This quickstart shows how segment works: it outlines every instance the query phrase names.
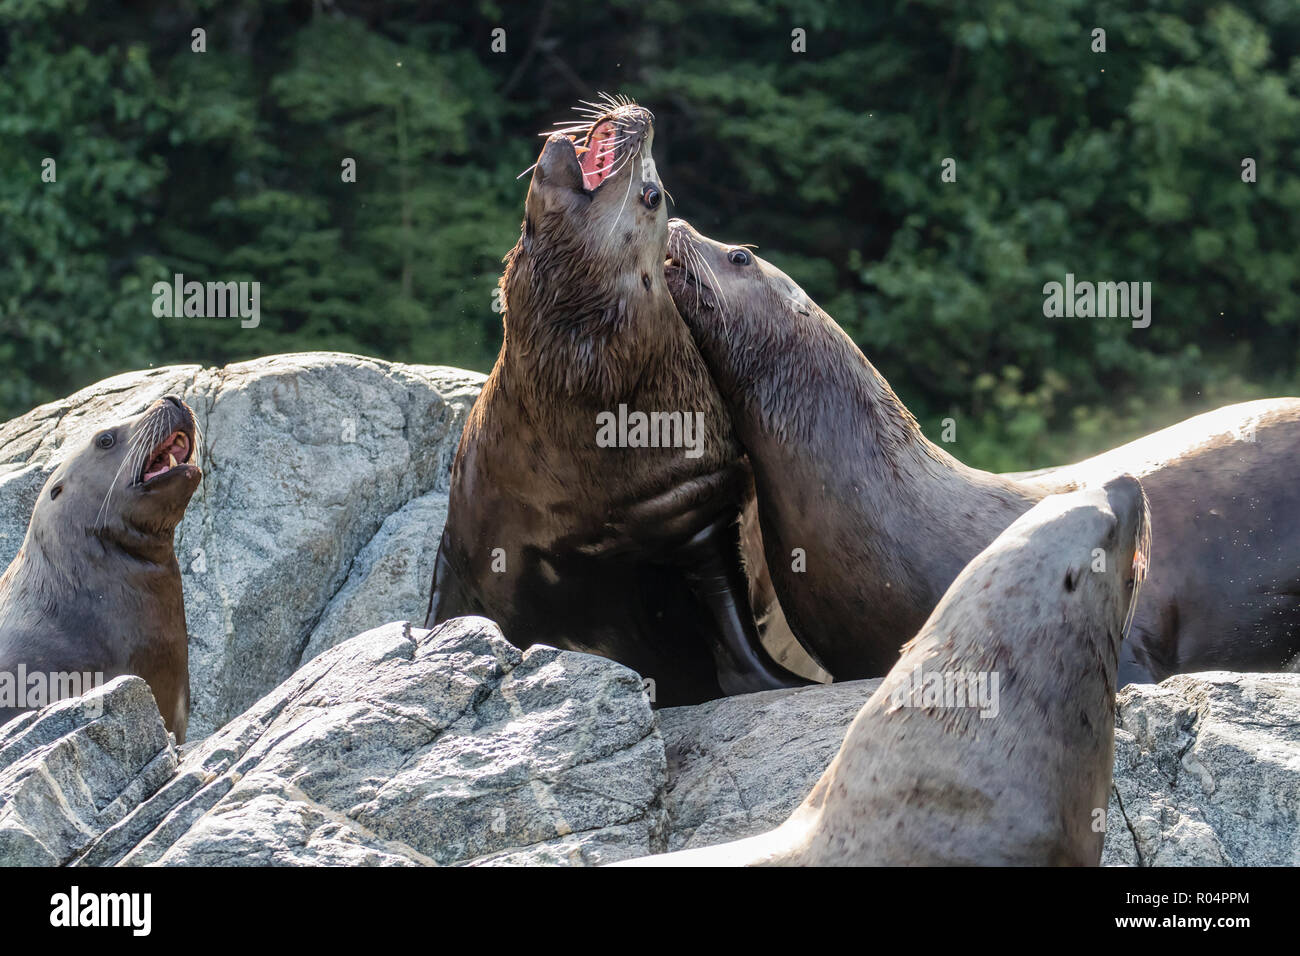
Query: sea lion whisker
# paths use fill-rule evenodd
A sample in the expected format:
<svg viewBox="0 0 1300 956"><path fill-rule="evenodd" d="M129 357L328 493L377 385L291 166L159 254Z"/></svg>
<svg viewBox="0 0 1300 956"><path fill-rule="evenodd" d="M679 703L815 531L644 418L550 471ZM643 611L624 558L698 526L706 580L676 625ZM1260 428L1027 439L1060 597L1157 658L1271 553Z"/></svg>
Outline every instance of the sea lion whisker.
<svg viewBox="0 0 1300 956"><path fill-rule="evenodd" d="M138 434L139 440L132 443L128 451L128 457L131 463L132 483L138 483L140 475L148 460L149 454L162 440L166 434L166 427L161 415L154 415L145 422L147 427Z"/></svg>
<svg viewBox="0 0 1300 956"><path fill-rule="evenodd" d="M708 272L713 281L713 289L718 302L720 315L723 319L724 327L730 311L729 301L716 274L705 257L701 254L700 259L704 269Z"/></svg>
<svg viewBox="0 0 1300 956"><path fill-rule="evenodd" d="M636 151L626 152L617 160L614 166L605 177L607 180L613 178L635 158L639 156L640 152L639 146ZM632 177L629 177L629 187L631 180ZM622 210L620 208L620 215Z"/></svg>
<svg viewBox="0 0 1300 956"><path fill-rule="evenodd" d="M629 176L627 188L618 213L611 221L610 229L607 232L607 237L612 234L618 226L627 201L630 195L633 177ZM606 178L612 178L616 173L616 171L612 171Z"/></svg>
<svg viewBox="0 0 1300 956"><path fill-rule="evenodd" d="M1122 639L1127 640L1131 632L1132 625L1135 618L1142 586L1149 572L1151 535L1149 504L1144 491L1142 503L1141 524L1135 544L1133 589L1131 594L1122 629Z"/></svg>
<svg viewBox="0 0 1300 956"><path fill-rule="evenodd" d="M106 494L96 515L94 526L97 532L105 529L107 517L107 509L121 474L137 455L137 449L145 447L146 429L140 429L129 441L121 463L110 481Z"/></svg>
<svg viewBox="0 0 1300 956"><path fill-rule="evenodd" d="M612 142L608 140L604 141L600 144L600 150L597 154L597 161L603 161L606 156L616 153L620 146L628 140L624 138L616 142ZM613 170L608 174L612 176L616 170Z"/></svg>
<svg viewBox="0 0 1300 956"><path fill-rule="evenodd" d="M95 518L94 527L96 531L101 531L106 527L107 509L119 477L130 459L128 454L124 459L110 481L108 489Z"/></svg>
<svg viewBox="0 0 1300 956"><path fill-rule="evenodd" d="M683 248L683 253L687 263L687 277L694 289L696 311L700 309L701 283L695 269L697 265L696 260L698 253L688 241Z"/></svg>
<svg viewBox="0 0 1300 956"><path fill-rule="evenodd" d="M194 435L193 444L193 464L197 465L201 465L203 452L205 448L205 432L197 418L192 418L192 423Z"/></svg>
<svg viewBox="0 0 1300 956"><path fill-rule="evenodd" d="M703 281L704 267L699 247L687 237L682 240L679 246L681 253L680 259L684 261L682 266L687 282L693 287L695 294L695 308L699 309L701 302L701 292L715 292ZM706 303L705 307L711 310L714 308Z"/></svg>
<svg viewBox="0 0 1300 956"><path fill-rule="evenodd" d="M714 299L713 305L705 307L712 309L717 308L725 326L726 313L723 313L718 291L713 287L717 285L717 277L713 276L714 285L710 285L704 281L703 277L708 269L708 265L698 245L692 241L688 243L687 247L695 268L692 272L696 290L697 310L698 308L702 293L707 292L713 295Z"/></svg>
<svg viewBox="0 0 1300 956"><path fill-rule="evenodd" d="M644 144L643 139L635 151L626 151L620 161L616 162L615 167L603 179L613 179L631 160L639 155ZM628 199L629 198L634 177L629 176L625 195L620 205L619 212L611 221L611 226L607 233L607 238L617 228Z"/></svg>

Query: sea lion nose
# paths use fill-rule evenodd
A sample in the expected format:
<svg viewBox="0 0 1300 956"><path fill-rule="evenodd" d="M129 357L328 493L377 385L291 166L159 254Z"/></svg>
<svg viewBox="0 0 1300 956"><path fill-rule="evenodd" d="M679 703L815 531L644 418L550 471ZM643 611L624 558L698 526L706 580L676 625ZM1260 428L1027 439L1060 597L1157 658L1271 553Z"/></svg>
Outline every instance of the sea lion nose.
<svg viewBox="0 0 1300 956"><path fill-rule="evenodd" d="M175 406L179 408L183 407L183 401L178 397L170 394L165 396L163 400L171 403Z"/></svg>

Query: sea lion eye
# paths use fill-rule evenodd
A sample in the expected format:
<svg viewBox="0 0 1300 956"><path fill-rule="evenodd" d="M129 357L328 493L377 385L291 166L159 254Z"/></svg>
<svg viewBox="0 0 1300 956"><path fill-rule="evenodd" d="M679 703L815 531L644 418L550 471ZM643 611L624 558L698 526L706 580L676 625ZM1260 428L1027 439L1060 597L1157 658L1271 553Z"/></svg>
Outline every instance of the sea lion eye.
<svg viewBox="0 0 1300 956"><path fill-rule="evenodd" d="M50 492L50 496L51 500L56 499L60 494L63 489L61 484L56 486L52 488Z"/></svg>
<svg viewBox="0 0 1300 956"><path fill-rule="evenodd" d="M641 200L646 207L650 209L656 209L661 201L661 192L654 184L646 184L641 195Z"/></svg>
<svg viewBox="0 0 1300 956"><path fill-rule="evenodd" d="M111 432L106 432L96 437L95 442L97 446L103 449L111 448L115 443L115 435Z"/></svg>
<svg viewBox="0 0 1300 956"><path fill-rule="evenodd" d="M728 260L733 264L741 266L746 266L752 263L752 258L748 251L744 249L734 249L728 255Z"/></svg>

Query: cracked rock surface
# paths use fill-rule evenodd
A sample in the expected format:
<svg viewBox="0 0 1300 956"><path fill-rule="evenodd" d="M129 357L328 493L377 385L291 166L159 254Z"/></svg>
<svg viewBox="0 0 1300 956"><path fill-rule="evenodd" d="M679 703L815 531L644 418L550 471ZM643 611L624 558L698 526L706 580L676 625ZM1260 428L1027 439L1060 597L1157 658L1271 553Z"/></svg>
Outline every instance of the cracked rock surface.
<svg viewBox="0 0 1300 956"><path fill-rule="evenodd" d="M177 755L145 680L125 675L80 697L59 701L40 710L23 714L0 727L0 865L56 866L64 864L166 782L177 766Z"/></svg>
<svg viewBox="0 0 1300 956"><path fill-rule="evenodd" d="M668 849L676 850L719 843L754 835L778 826L801 803L840 748L848 726L881 681L865 680L800 689L771 691L726 698L694 706L662 709L658 714L668 760L669 775L665 801L671 820Z"/></svg>
<svg viewBox="0 0 1300 956"><path fill-rule="evenodd" d="M8 723L0 734L0 862L97 865L431 865L592 864L741 838L775 827L801 802L840 746L844 731L877 682L866 681L749 695L652 713L637 674L603 658L540 646L520 653L484 618L459 618L431 631L398 622L369 631L321 653L253 707L188 752L179 764L143 681L125 677L86 697L65 701ZM1300 862L1300 676L1209 673L1125 688L1118 700L1114 783L1103 862L1112 865L1282 865Z"/></svg>
<svg viewBox="0 0 1300 956"><path fill-rule="evenodd" d="M1300 866L1300 675L1210 672L1171 677L1159 685L1135 685L1121 691L1117 700L1116 762L1103 863L1112 865L1185 866L1197 865Z"/></svg>
<svg viewBox="0 0 1300 956"><path fill-rule="evenodd" d="M107 422L134 414L162 395L177 394L193 408L206 439L203 457L205 476L176 535L176 552L182 570L189 636L192 712L187 735L195 742L235 717L298 669L310 644L313 652L390 620L424 620L429 583L414 580L430 566L441 528L448 471L466 414L484 380L480 374L449 368L395 364L342 353L317 353L274 356L215 369L177 366L120 374L0 426L0 568L7 566L19 549L39 489L70 443L83 441ZM384 581L405 580L403 588L347 587L354 563L387 519L424 496L433 496L415 518L434 523L404 530L405 561L390 557L379 573ZM357 570L363 580L377 581L373 558ZM317 623L324 620L328 631L312 642Z"/></svg>
<svg viewBox="0 0 1300 956"><path fill-rule="evenodd" d="M1215 673L1176 676L1159 685L1131 685L1118 693L1115 768L1102 863L1106 865L1300 865L1300 675ZM838 750L850 722L878 682L864 681L742 696L659 712L670 769L665 803L670 815L669 848L673 850L749 837L778 825L806 796Z"/></svg>
<svg viewBox="0 0 1300 956"><path fill-rule="evenodd" d="M484 618L459 618L430 631L395 622L362 634L321 654L261 701L191 751L166 785L94 841L76 862L82 865L372 865L602 863L662 849L664 751L638 675L607 659L539 646L520 653Z"/></svg>
<svg viewBox="0 0 1300 956"><path fill-rule="evenodd" d="M651 713L637 675L605 659L538 646L521 654L487 621L465 617L430 631L397 621L423 621L436 546L446 514L447 473L466 414L484 379L476 373L327 353L278 356L216 369L180 365L117 376L0 426L0 569L18 551L36 495L69 444L171 392L188 401L206 434L205 477L176 536L187 605L193 709L186 755L179 759L143 680L123 677L88 695L21 716L0 728L0 864L590 864L742 838L775 827L801 802L837 751L850 722L877 683L866 681L750 695ZM1300 865L1300 674L1205 673L1125 688L1117 698L1116 760L1103 862L1112 865Z"/></svg>

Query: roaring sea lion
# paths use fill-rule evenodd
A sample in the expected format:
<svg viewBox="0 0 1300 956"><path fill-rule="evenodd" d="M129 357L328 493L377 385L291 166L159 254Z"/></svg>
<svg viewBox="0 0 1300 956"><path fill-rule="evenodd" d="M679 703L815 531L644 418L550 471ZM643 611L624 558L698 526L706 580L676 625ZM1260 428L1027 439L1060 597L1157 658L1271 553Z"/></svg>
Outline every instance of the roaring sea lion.
<svg viewBox="0 0 1300 956"><path fill-rule="evenodd" d="M1105 833L1104 818L1112 777L1115 693L1119 650L1146 562L1147 518L1141 485L1129 475L1097 488L1048 497L1018 519L962 571L879 687L856 716L836 757L801 806L776 830L740 841L628 861L632 865L1099 865Z"/></svg>
<svg viewBox="0 0 1300 956"><path fill-rule="evenodd" d="M969 468L923 437L912 415L848 336L789 277L744 248L711 241L680 220L672 220L666 271L672 294L731 412L732 421L754 471L760 522L773 582L794 635L839 680L883 675L963 566L1017 517L1047 494L1124 471L1140 477L1150 499L1155 530L1154 567L1121 662L1120 683L1162 680L1171 674L1205 669L1282 670L1300 654L1300 485L1291 476L1300 447L1300 398L1231 405L1070 468L1022 481Z"/></svg>
<svg viewBox="0 0 1300 956"><path fill-rule="evenodd" d="M174 533L202 476L197 460L196 422L192 410L178 398L169 395L134 417L98 431L53 471L40 492L22 546L0 581L0 687L14 688L19 676L38 676L44 691L38 705L66 695L57 689L77 684L71 677L92 674L106 682L120 675L138 675L149 684L167 728L183 744L189 712L188 640L180 570L174 551ZM0 724L26 709L6 700L0 708ZM77 685L77 694L92 689Z"/></svg>
<svg viewBox="0 0 1300 956"><path fill-rule="evenodd" d="M496 363L467 420L452 470L448 518L437 555L426 626L466 613L487 616L520 648L536 642L613 657L653 681L658 704L694 703L722 695L806 683L778 667L759 643L740 555L737 517L752 484L721 401L669 295L662 270L667 238L663 188L652 158L653 116L629 101L608 99L577 126L550 135L533 170L519 242L507 256L503 279L504 341Z"/></svg>

